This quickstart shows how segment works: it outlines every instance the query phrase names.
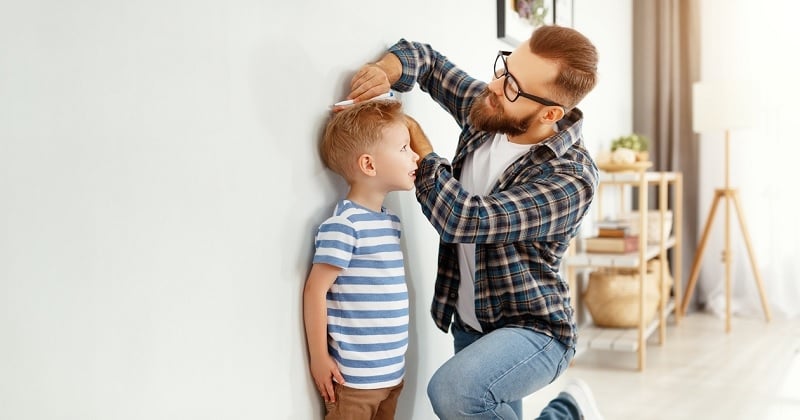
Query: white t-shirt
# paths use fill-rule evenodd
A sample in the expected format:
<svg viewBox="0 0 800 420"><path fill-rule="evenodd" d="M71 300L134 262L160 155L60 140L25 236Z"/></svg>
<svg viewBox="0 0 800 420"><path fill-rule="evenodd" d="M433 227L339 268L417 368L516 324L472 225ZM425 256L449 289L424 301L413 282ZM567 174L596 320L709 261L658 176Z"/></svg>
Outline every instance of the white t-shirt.
<svg viewBox="0 0 800 420"><path fill-rule="evenodd" d="M474 195L489 195L499 178L508 167L531 149L531 144L518 144L509 142L506 134L497 134L492 141L487 141L466 158L462 170L460 182L467 191ZM479 331L483 331L476 317L474 303L475 261L475 254L476 248L474 243L458 244L458 249L460 272L459 296L457 304L457 310L462 322Z"/></svg>

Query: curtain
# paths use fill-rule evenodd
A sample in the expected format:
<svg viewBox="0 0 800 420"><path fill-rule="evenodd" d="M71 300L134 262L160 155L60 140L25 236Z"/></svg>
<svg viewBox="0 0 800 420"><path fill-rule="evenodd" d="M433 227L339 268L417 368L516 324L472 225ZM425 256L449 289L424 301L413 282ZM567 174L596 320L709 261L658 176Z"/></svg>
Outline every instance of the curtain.
<svg viewBox="0 0 800 420"><path fill-rule="evenodd" d="M800 34L797 21L800 5L788 0L768 0L756 3L742 0L704 0L700 5L702 63L700 75L702 80L727 79L753 81L762 93L758 108L758 122L753 128L731 130L730 171L731 187L738 189L744 218L755 256L756 266L763 280L765 293L773 316L777 318L800 318L800 269L797 240L800 235L800 220L797 216L796 158L800 155L800 140L795 123L800 111L795 48L791 47ZM731 215L732 310L734 315L758 318L764 315L750 260L734 208ZM721 203L703 261L696 296L699 303L714 313L725 314L724 266L719 256L723 249L724 208ZM704 223L715 189L724 185L724 168L721 162L724 149L724 133L702 133L700 143L700 214Z"/></svg>
<svg viewBox="0 0 800 420"><path fill-rule="evenodd" d="M761 121L758 127L731 133L730 186L739 190L745 224L753 246L756 266L764 282L764 289L773 317L800 318L800 266L798 262L796 238L800 237L800 219L793 214L798 188L783 186L794 181L797 164L790 160L800 155L800 139L793 123L800 111L800 90L791 45L800 34L796 20L800 13L800 5L792 1L772 0L756 3L743 0L654 0L633 2L634 64L634 130L651 138L651 156L655 170L681 172L684 177L684 244L682 252L684 289L715 190L724 186L724 133L696 135L691 125L691 84L699 80L742 79L756 81L764 94ZM723 249L724 207L721 203L713 222L711 233L701 265L700 275L690 308L702 308L721 315L725 312L724 264L721 257ZM751 264L734 208L731 215L732 311L739 316L760 317L764 315Z"/></svg>
<svg viewBox="0 0 800 420"><path fill-rule="evenodd" d="M633 77L633 128L636 133L643 134L651 139L650 157L654 164L654 170L682 172L684 178L683 201L683 245L682 250L683 272L681 277L685 286L696 247L696 238L698 234L698 154L699 146L691 127L691 85L698 78L699 60L699 31L696 2L689 0L633 1Z"/></svg>

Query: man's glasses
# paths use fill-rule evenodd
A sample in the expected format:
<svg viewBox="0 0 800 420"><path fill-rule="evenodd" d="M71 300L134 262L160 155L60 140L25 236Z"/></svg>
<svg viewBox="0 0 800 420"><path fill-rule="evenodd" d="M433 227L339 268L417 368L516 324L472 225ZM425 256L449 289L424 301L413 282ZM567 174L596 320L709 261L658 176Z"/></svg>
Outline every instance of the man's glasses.
<svg viewBox="0 0 800 420"><path fill-rule="evenodd" d="M515 101L521 96L546 106L557 106L565 109L565 107L556 102L534 95L523 92L520 88L517 81L512 74L508 72L506 61L506 56L510 55L511 51L503 51L499 51L494 64L494 76L498 79L505 76L504 85L504 93L507 99L511 102Z"/></svg>

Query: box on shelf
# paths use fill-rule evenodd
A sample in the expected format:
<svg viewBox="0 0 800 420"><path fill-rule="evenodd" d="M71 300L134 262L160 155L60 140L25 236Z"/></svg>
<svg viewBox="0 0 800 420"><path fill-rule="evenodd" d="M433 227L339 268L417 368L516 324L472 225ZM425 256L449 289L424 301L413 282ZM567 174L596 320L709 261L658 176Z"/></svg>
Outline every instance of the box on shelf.
<svg viewBox="0 0 800 420"><path fill-rule="evenodd" d="M647 212L647 239L648 243L658 243L661 239L659 230L661 218L661 214L660 210L651 210ZM622 216L622 219L628 223L632 230L631 234L638 235L640 226L640 216L638 211L634 211ZM663 225L665 239L669 237L672 231L673 218L673 214L671 210L666 210Z"/></svg>

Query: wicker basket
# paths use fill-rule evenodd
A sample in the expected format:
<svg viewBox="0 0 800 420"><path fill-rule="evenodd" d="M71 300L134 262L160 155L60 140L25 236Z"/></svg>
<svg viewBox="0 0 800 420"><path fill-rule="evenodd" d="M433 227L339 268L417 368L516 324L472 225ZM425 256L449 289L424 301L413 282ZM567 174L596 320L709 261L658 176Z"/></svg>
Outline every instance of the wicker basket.
<svg viewBox="0 0 800 420"><path fill-rule="evenodd" d="M584 293L583 298L596 325L603 327L629 328L638 326L639 316L639 289L642 283L645 288L645 305L644 309L645 323L649 323L653 319L660 301L660 293L658 289L660 264L658 258L648 261L645 282L639 282L639 269L608 269L591 273L588 287ZM665 281L667 291L671 286L673 281L667 265Z"/></svg>

